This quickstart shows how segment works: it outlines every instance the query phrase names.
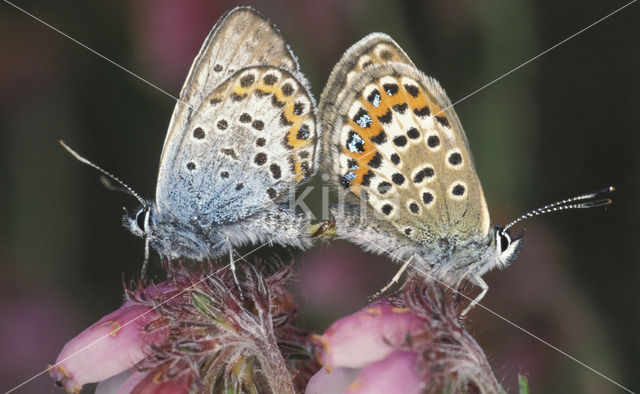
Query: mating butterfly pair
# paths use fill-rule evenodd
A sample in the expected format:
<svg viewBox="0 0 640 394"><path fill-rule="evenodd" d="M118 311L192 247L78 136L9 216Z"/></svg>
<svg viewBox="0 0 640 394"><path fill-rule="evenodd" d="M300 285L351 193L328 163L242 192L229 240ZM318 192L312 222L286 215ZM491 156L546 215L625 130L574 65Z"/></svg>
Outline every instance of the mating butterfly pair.
<svg viewBox="0 0 640 394"><path fill-rule="evenodd" d="M456 287L466 278L483 289L467 310L482 298L489 288L480 276L494 267L506 267L517 254L522 238L509 236L508 228L521 218L504 227L491 226L487 206L464 131L448 97L437 81L422 74L395 41L385 34L373 33L349 48L333 70L317 107L296 59L277 29L253 9L239 6L221 18L206 39L189 72L173 114L161 156L155 202L144 200L117 179L143 205L134 218L125 216L125 225L167 258L207 259L230 253L234 276L233 248L247 243L274 243L305 248L312 244L307 217L285 203L290 191L311 178L321 166L338 188L347 192L349 204L332 209L337 235L375 253L385 253L405 263L395 279L409 264L426 278L434 278ZM522 218L549 211L607 205L611 200L587 201L613 188L608 188L540 208ZM78 159L99 169L64 145Z"/></svg>

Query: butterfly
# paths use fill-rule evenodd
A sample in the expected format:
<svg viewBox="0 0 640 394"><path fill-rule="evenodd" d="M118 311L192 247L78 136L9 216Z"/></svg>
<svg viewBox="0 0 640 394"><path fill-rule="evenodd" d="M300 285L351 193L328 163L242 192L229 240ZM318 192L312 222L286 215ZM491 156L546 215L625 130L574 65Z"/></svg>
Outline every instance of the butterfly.
<svg viewBox="0 0 640 394"><path fill-rule="evenodd" d="M556 210L607 205L611 200L578 203L614 189L608 188L555 203L533 211L504 227L498 225L492 226L482 186L478 177L465 133L449 99L438 82L420 72L399 45L389 35L373 32L348 49L332 71L318 105L319 123L322 130L323 167L336 187L346 193L346 205L332 208L337 235L375 253L387 253L395 260L405 261L392 281L396 283L408 265L426 276L456 287L465 279L481 288L481 292L468 306L463 315L483 298L489 288L481 276L491 269L507 267L516 257L522 244L522 234L512 237L508 228L525 217Z"/></svg>
<svg viewBox="0 0 640 394"><path fill-rule="evenodd" d="M124 224L132 233L147 240L147 254L149 245L169 259L184 258L196 260L210 259L232 251L234 247L252 243L272 242L288 246L305 247L311 243L306 235L307 217L284 203L291 189L312 178L316 170L320 136L316 123L315 102L294 55L275 26L256 11L247 7L237 7L222 16L210 32L192 65L180 94L170 122L160 160L155 201L144 200L122 182L65 147L78 158L102 171L121 184L141 202L142 206L134 216L124 215Z"/></svg>

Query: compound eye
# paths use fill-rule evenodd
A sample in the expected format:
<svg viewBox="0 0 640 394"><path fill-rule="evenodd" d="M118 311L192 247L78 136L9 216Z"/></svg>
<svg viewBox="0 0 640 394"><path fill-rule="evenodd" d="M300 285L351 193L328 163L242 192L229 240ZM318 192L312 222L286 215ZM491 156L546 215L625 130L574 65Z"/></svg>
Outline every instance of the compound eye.
<svg viewBox="0 0 640 394"><path fill-rule="evenodd" d="M142 232L145 232L145 224L148 210L144 208L141 208L136 215L136 221L137 225Z"/></svg>
<svg viewBox="0 0 640 394"><path fill-rule="evenodd" d="M500 236L500 245L501 253L504 253L510 245L511 241L511 240L510 236L506 233L501 233Z"/></svg>

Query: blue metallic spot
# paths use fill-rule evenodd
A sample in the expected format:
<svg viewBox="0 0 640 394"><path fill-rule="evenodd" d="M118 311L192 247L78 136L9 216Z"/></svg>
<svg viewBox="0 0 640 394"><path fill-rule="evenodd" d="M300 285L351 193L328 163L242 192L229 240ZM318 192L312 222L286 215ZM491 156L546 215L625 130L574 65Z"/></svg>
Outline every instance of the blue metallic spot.
<svg viewBox="0 0 640 394"><path fill-rule="evenodd" d="M355 153L360 153L364 152L364 141L358 134L353 131L350 131L348 137L346 144L347 149L352 152Z"/></svg>
<svg viewBox="0 0 640 394"><path fill-rule="evenodd" d="M345 179L349 181L351 181L355 179L356 178L356 174L352 171L348 171L344 176Z"/></svg>
<svg viewBox="0 0 640 394"><path fill-rule="evenodd" d="M381 98L379 94L375 94L374 99L372 103L373 106L377 108L380 104L381 100Z"/></svg>
<svg viewBox="0 0 640 394"><path fill-rule="evenodd" d="M362 127L365 128L369 127L369 126L372 122L371 117L368 115L370 114L364 113L366 114L362 114L356 121L357 124Z"/></svg>

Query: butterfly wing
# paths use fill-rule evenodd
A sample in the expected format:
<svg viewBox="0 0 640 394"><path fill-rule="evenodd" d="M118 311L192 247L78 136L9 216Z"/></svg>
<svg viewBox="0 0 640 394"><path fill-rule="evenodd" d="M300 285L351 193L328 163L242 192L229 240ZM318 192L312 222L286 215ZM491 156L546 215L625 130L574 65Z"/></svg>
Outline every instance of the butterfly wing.
<svg viewBox="0 0 640 394"><path fill-rule="evenodd" d="M303 76L297 70L297 63L280 34L265 18L249 8L238 8L231 11L216 24L195 60L181 94L181 100L189 105L178 102L171 121L162 153L156 193L158 211L197 220L200 224L233 222L256 212L265 206L279 200L288 187L304 181L314 174L315 167L317 133L315 125L314 103Z"/></svg>
<svg viewBox="0 0 640 394"><path fill-rule="evenodd" d="M372 33L364 38L347 50L332 71L328 82L321 96L317 111L321 114L321 130L331 130L333 126L332 122L337 118L345 115L340 112L341 108L336 103L344 101L344 95L348 94L349 90L345 88L353 83L354 78L361 75L365 67L382 64L389 62L399 62L413 66L412 62L403 50L388 35L380 33ZM337 137L336 133L325 133L323 137L323 147L336 141L330 141L333 137Z"/></svg>
<svg viewBox="0 0 640 394"><path fill-rule="evenodd" d="M323 147L332 180L354 195L365 198L379 220L389 222L404 236L421 245L433 247L434 242L455 237L485 236L489 230L489 217L483 192L475 170L465 134L448 98L437 82L418 71L410 61L382 60L367 64L362 59L370 55L363 49L373 46L384 38L384 45L396 46L391 53L405 54L390 37L380 34L366 37L349 50L333 71L321 100L321 123L325 132Z"/></svg>

